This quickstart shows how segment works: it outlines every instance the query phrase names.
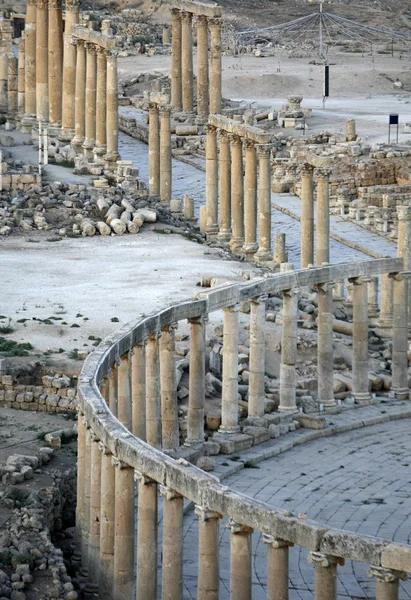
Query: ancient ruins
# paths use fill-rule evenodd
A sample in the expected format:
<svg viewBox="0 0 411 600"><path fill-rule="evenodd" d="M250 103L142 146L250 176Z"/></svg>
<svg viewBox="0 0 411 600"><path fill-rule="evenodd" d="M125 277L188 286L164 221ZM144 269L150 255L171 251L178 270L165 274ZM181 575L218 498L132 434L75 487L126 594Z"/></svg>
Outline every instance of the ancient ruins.
<svg viewBox="0 0 411 600"><path fill-rule="evenodd" d="M411 328L411 214L410 119L387 144L381 122L392 96L405 113L409 102L404 55L409 34L393 30L391 52L380 41L371 49L372 65L356 88L390 85L383 95L359 110L343 95L330 98L310 90L331 66L344 80L343 60L354 70L366 51L351 40L359 24L319 8L318 17L307 6L289 28L301 32L297 23L343 23L333 63L320 52L312 56L312 32L291 43L281 41L280 26L243 17L245 8L192 0L103 6L72 0L19 0L15 7L0 7L0 494L0 599L203 600L337 600L341 598L403 600L411 595L409 451ZM376 55L390 76L375 69ZM389 33L377 24L366 30Z"/></svg>

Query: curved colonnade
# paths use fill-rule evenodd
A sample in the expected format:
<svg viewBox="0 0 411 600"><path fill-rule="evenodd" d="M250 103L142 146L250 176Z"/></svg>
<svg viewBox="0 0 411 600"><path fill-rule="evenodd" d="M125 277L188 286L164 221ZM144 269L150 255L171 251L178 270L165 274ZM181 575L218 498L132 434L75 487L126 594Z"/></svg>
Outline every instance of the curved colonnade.
<svg viewBox="0 0 411 600"><path fill-rule="evenodd" d="M299 287L310 286L325 291L328 283L349 279L360 291L354 294L354 319L362 335L353 339L353 367L359 403L366 400L362 386L368 372L365 357L368 352L367 277L388 274L394 283L393 348L393 395L403 397L407 383L407 327L408 285L402 259L381 259L358 263L337 265L279 273L270 277L213 289L194 300L171 306L122 329L101 344L86 360L79 382L77 529L81 546L83 566L87 566L91 580L99 583L99 598L156 600L159 589L157 579L159 557L162 564L162 599L174 600L183 599L183 525L184 499L194 503L198 522L198 555L197 600L217 600L219 596L219 521L228 517L230 529L230 597L234 600L249 600L252 596L252 535L254 530L262 533L267 544L267 599L272 600L288 599L288 547L295 545L309 550L309 560L315 567L315 600L334 600L337 596L337 566L347 559L369 564L369 573L376 578L376 596L378 600L398 599L398 584L411 570L411 547L336 529L270 506L221 485L217 478L195 467L181 456L189 450L201 452L204 435L205 322L209 313L224 309L224 350L221 434L229 438L239 433L237 401L238 304L247 300L253 306L250 323L250 372L249 413L259 414L264 387L260 388L265 373L252 368L252 355L257 356L263 347L264 299L267 294L283 293L285 299L295 298ZM175 373L175 328L182 319L190 322L190 390L186 449L179 450L178 412ZM285 301L284 306L279 410L295 412L295 375L296 321L290 300L288 316ZM329 304L319 302L319 321L329 322ZM158 542L159 492L162 496L162 548ZM327 339L332 333L326 327L318 336ZM328 361L323 362L323 368L330 368L328 343Z"/></svg>

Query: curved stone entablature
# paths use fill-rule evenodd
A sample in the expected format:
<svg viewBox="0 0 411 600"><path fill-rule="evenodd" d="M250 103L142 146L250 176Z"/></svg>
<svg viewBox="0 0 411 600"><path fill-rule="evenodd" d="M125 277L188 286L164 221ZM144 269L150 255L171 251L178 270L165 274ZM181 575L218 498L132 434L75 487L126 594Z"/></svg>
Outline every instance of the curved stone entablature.
<svg viewBox="0 0 411 600"><path fill-rule="evenodd" d="M361 289L369 277L388 273L398 287L393 335L394 352L398 351L403 341L396 338L400 330L407 339L407 327L402 328L400 314L408 302L402 269L403 259L380 259L371 261L322 267L281 273L255 281L216 288L192 300L172 306L125 326L104 342L87 358L79 380L78 500L77 523L81 540L83 561L97 580L100 572L100 598L132 599L134 586L134 552L137 551L137 599L157 598L158 522L157 517L158 485L163 497L163 590L177 589L176 598L182 597L182 559L183 498L194 502L199 520L199 551L198 598L207 598L201 591L215 589L218 598L219 574L218 521L224 517L230 520L232 554L239 545L247 568L231 560L231 598L236 599L236 588L251 574L251 537L253 529L262 532L267 543L269 564L281 564L280 574L284 584L288 586L288 547L298 545L310 551L309 559L315 566L316 598L336 599L336 567L347 559L371 564L370 573L378 579L377 598L385 598L381 585L395 585L411 571L411 547L372 537L333 528L256 500L220 484L217 479L179 457L178 448L174 453L175 458L160 449L169 447L164 439L150 444L137 437L136 431L147 432L147 439L164 426L164 419L170 416L170 406L153 421L161 387L161 404L170 400L169 391L173 385L174 357L173 332L178 321L189 320L196 343L191 346L190 366L193 370L193 387L190 391L190 403L199 401L196 392L204 374L202 367L205 357L200 348L204 322L208 314L223 308L225 312L224 327L227 333L225 355L228 369L237 362L231 360L236 308L241 301L252 300L257 307L267 294L282 293L291 297L299 287L325 285L333 281L348 279ZM134 477L138 480L138 509L144 516L135 541L134 526ZM279 580L269 578L267 592L269 598L278 597L271 594ZM354 296L354 312L362 306L362 294ZM138 384L130 390L130 371ZM142 368L147 377L142 387ZM175 548L176 539L181 541L181 547ZM147 344L145 359L141 350ZM175 396L173 401L175 410L178 402ZM288 327L286 314L283 327ZM223 403L228 402L223 390ZM251 598L251 593L240 597Z"/></svg>

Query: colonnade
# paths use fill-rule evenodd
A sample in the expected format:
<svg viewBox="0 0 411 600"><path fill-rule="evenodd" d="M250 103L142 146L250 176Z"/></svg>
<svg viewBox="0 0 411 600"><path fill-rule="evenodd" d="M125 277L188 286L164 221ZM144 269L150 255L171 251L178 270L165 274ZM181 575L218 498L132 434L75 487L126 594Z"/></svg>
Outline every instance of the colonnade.
<svg viewBox="0 0 411 600"><path fill-rule="evenodd" d="M206 236L228 245L233 252L244 254L258 262L272 261L271 225L271 136L255 128L220 116L210 115L206 136Z"/></svg>
<svg viewBox="0 0 411 600"><path fill-rule="evenodd" d="M171 106L151 101L149 107L149 192L150 196L159 197L162 202L169 203L171 199L172 191L172 159L171 136Z"/></svg>
<svg viewBox="0 0 411 600"><path fill-rule="evenodd" d="M216 5L209 5L200 2L182 1L174 1L171 11L172 15L172 49L171 102L174 109L192 113L194 106L193 49L193 17L197 17L197 113L199 117L207 119L208 114L221 113L221 84L222 80L221 47L222 8ZM209 59L209 45L210 47L210 62Z"/></svg>
<svg viewBox="0 0 411 600"><path fill-rule="evenodd" d="M301 267L306 268L310 265L316 264L319 266L330 261L330 214L329 191L329 171L326 169L316 169L317 181L316 219L314 208L314 186L313 181L314 167L309 164L305 164L301 171ZM316 243L314 249L314 228L316 232Z"/></svg>

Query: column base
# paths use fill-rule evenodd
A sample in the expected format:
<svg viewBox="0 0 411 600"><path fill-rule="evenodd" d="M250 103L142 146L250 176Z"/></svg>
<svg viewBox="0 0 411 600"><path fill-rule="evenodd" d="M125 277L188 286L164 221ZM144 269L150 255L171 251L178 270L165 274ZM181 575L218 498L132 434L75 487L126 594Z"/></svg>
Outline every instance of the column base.
<svg viewBox="0 0 411 600"><path fill-rule="evenodd" d="M230 241L229 244L230 249L233 253L240 252L241 252L242 248L244 244L244 240L243 238L235 237L232 236Z"/></svg>
<svg viewBox="0 0 411 600"><path fill-rule="evenodd" d="M217 238L218 242L222 243L223 244L229 244L230 241L232 236L232 231L229 229L220 229L219 234L218 232Z"/></svg>
<svg viewBox="0 0 411 600"><path fill-rule="evenodd" d="M266 249L259 249L254 256L254 258L255 262L260 263L265 262L272 261L272 257L270 252Z"/></svg>
<svg viewBox="0 0 411 600"><path fill-rule="evenodd" d="M16 129L18 121L17 116L17 114L12 113L8 113L10 114L7 114L7 120L5 124L5 130L7 131L11 131Z"/></svg>
<svg viewBox="0 0 411 600"><path fill-rule="evenodd" d="M64 128L62 128L57 138L61 141L69 143L74 139L75 135L74 129ZM84 144L84 140L83 138L83 142Z"/></svg>
<svg viewBox="0 0 411 600"><path fill-rule="evenodd" d="M407 388L395 388L390 390L389 395L390 398L398 400L409 400L410 398L410 390Z"/></svg>
<svg viewBox="0 0 411 600"><path fill-rule="evenodd" d="M354 393L353 396L356 404L363 405L368 405L373 404L377 401L372 397L370 393L366 392L362 393Z"/></svg>
<svg viewBox="0 0 411 600"><path fill-rule="evenodd" d="M23 117L20 123L20 130L21 132L31 134L33 128L37 128L38 126L37 120L35 116L36 115L28 115Z"/></svg>
<svg viewBox="0 0 411 600"><path fill-rule="evenodd" d="M184 442L184 446L188 447L192 447L202 445L204 441L204 439L189 439L187 438ZM162 451L164 452L164 448Z"/></svg>
<svg viewBox="0 0 411 600"><path fill-rule="evenodd" d="M108 153L103 156L105 163L105 168L110 171L115 171L117 161L119 161L121 157L118 153Z"/></svg>
<svg viewBox="0 0 411 600"><path fill-rule="evenodd" d="M94 158L93 151L93 150L95 146L95 140L88 139L86 138L82 146L84 154L88 160L92 160Z"/></svg>
<svg viewBox="0 0 411 600"><path fill-rule="evenodd" d="M220 446L220 452L223 454L231 454L239 452L250 448L253 444L253 438L250 436L244 434L232 432L233 433L228 433L224 431L219 430L219 432L215 434L212 439L218 442Z"/></svg>
<svg viewBox="0 0 411 600"><path fill-rule="evenodd" d="M83 149L83 146L85 139L84 137L76 136L73 139L72 137L71 144L74 149L75 149L78 154L82 153Z"/></svg>
<svg viewBox="0 0 411 600"><path fill-rule="evenodd" d="M61 126L62 125L53 123L48 126L47 130L49 138L58 138L60 134L61 130Z"/></svg>
<svg viewBox="0 0 411 600"><path fill-rule="evenodd" d="M245 254L254 254L257 252L258 248L256 243L244 243L243 247L242 248L242 252Z"/></svg>
<svg viewBox="0 0 411 600"><path fill-rule="evenodd" d="M216 225L214 225L207 228L206 229L206 239L211 241L215 241L217 239L218 233L218 226Z"/></svg>
<svg viewBox="0 0 411 600"><path fill-rule="evenodd" d="M293 414L299 414L300 411L299 410L297 406L291 407L285 407L279 406L277 410L280 412L284 413Z"/></svg>
<svg viewBox="0 0 411 600"><path fill-rule="evenodd" d="M323 404L324 412L328 414L338 414L342 411L341 406L337 405L336 401L335 400L333 404Z"/></svg>
<svg viewBox="0 0 411 600"><path fill-rule="evenodd" d="M104 156L105 156L107 152L107 148L104 146L96 146L93 150L94 158L94 162L98 164L104 164Z"/></svg>

